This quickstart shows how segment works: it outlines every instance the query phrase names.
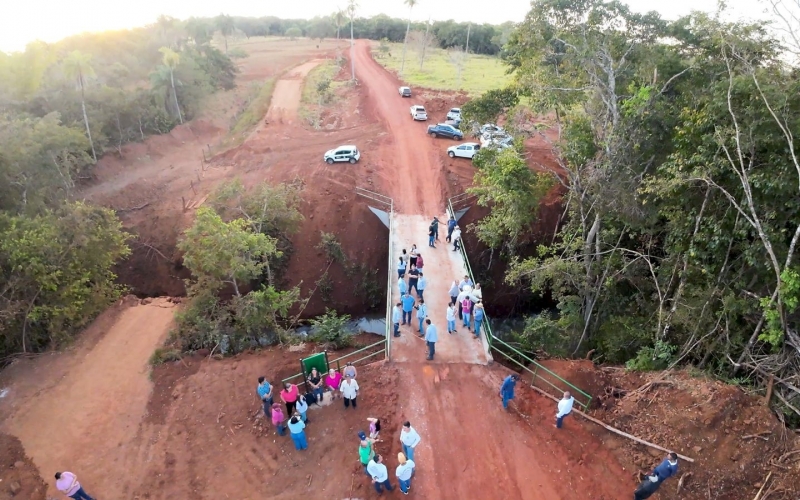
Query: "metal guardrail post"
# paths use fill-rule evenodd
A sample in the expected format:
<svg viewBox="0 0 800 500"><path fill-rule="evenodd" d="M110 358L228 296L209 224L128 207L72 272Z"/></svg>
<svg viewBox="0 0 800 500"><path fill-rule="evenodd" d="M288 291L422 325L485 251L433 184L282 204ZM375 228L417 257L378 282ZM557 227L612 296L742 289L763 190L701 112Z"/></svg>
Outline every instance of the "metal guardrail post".
<svg viewBox="0 0 800 500"><path fill-rule="evenodd" d="M394 228L393 205L393 199L389 206L389 240L388 263L387 292L386 322L385 339L385 355L387 360L391 360L391 353L392 331L393 327L391 315L392 313L392 292L394 272L393 263L393 238Z"/></svg>

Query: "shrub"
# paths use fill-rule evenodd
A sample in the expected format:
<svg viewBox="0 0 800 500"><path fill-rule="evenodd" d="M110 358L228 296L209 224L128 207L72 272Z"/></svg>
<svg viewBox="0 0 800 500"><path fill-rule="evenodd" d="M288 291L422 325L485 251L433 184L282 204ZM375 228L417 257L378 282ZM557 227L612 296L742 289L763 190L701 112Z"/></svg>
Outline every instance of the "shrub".
<svg viewBox="0 0 800 500"><path fill-rule="evenodd" d="M171 361L176 361L181 359L180 353L181 352L177 349L166 347L160 347L155 349L149 360L149 365L155 366Z"/></svg>
<svg viewBox="0 0 800 500"><path fill-rule="evenodd" d="M341 316L337 315L336 311L326 309L326 313L323 315L311 320L311 322L315 330L314 336L314 340L329 344L336 349L340 349L351 345L353 334L347 331L345 327L347 322L350 321L350 316L346 314Z"/></svg>

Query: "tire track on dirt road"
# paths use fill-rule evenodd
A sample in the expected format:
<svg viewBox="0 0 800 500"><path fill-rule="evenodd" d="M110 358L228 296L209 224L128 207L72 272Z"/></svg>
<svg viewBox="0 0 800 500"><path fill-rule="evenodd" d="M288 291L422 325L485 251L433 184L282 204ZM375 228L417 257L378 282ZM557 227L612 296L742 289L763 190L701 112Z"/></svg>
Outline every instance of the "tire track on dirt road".
<svg viewBox="0 0 800 500"><path fill-rule="evenodd" d="M444 170L442 162L435 159L443 153L434 141L426 135L427 125L435 120L419 123L411 119L409 107L417 102L414 97L407 99L400 97L397 91L400 82L372 58L368 42L361 40L356 42L355 50L356 74L359 84L365 88L367 99L389 133L381 147L380 157L387 158L390 170L384 178L389 180L380 188L381 193L394 199L396 209L402 213L434 215L444 212L443 185Z"/></svg>

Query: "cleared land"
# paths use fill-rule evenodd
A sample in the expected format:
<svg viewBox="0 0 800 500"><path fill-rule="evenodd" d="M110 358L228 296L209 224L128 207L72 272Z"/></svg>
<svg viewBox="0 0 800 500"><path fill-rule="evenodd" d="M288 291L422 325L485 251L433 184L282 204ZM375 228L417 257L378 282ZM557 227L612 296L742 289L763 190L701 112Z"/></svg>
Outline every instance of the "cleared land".
<svg viewBox="0 0 800 500"><path fill-rule="evenodd" d="M419 51L410 45L407 50L404 71L400 76L403 48L402 44L389 43L389 53L380 52L378 43L372 42L372 49L376 61L395 73L401 81L413 87L422 87L439 90L463 91L472 96L479 95L489 90L505 86L512 79L507 73L507 68L498 57L471 54L453 55L451 51L435 48L427 48L424 63L420 70ZM461 73L459 78L458 64L454 60L463 60Z"/></svg>

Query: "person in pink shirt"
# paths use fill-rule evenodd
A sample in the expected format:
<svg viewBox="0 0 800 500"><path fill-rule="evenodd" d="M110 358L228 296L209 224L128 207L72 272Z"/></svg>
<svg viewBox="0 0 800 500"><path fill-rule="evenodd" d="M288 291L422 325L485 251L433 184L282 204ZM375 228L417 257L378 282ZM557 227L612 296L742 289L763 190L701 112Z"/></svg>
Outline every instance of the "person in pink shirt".
<svg viewBox="0 0 800 500"><path fill-rule="evenodd" d="M95 500L85 492L77 479L76 475L70 472L55 472L56 488L71 498L77 500Z"/></svg>
<svg viewBox="0 0 800 500"><path fill-rule="evenodd" d="M285 435L285 429L284 425L285 417L281 408L280 404L274 403L272 407L272 422L276 427L279 436Z"/></svg>
<svg viewBox="0 0 800 500"><path fill-rule="evenodd" d="M341 397L340 389L340 385L342 380L342 374L333 369L329 369L329 374L325 378L325 383L327 387L329 387L332 393L332 398L335 399L338 397Z"/></svg>
<svg viewBox="0 0 800 500"><path fill-rule="evenodd" d="M285 388L280 393L281 398L284 402L286 407L287 412L286 414L290 416L293 415L295 407L299 394L299 390L297 385L286 383L284 385Z"/></svg>

